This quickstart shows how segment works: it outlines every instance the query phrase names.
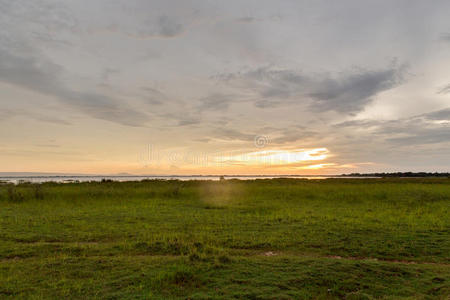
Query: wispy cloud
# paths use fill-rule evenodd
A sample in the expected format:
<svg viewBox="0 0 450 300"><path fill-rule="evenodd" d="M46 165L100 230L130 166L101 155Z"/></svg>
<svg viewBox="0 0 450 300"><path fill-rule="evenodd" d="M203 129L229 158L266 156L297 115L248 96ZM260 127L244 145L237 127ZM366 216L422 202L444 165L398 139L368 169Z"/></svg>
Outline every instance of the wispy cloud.
<svg viewBox="0 0 450 300"><path fill-rule="evenodd" d="M159 105L163 104L169 100L169 99L164 93L159 90L155 88L149 87L142 87L141 89L144 93L143 98L146 103L153 105Z"/></svg>
<svg viewBox="0 0 450 300"><path fill-rule="evenodd" d="M44 122L60 125L72 125L72 123L68 121L51 115L47 115L39 113L28 111L21 109L0 109L0 121L8 119L16 116L20 116L39 121Z"/></svg>
<svg viewBox="0 0 450 300"><path fill-rule="evenodd" d="M394 120L362 120L348 121L336 125L339 127L364 128L374 136L382 137L385 141L400 146L420 145L446 143L450 142L450 108L446 108L441 110L431 112L406 118Z"/></svg>
<svg viewBox="0 0 450 300"><path fill-rule="evenodd" d="M253 141L256 135L252 134L246 133L233 129L229 128L218 128L214 130L214 137L221 140L242 141Z"/></svg>
<svg viewBox="0 0 450 300"><path fill-rule="evenodd" d="M218 93L215 93L200 99L200 104L197 106L200 111L226 111L232 102L236 100L236 96L231 95L227 95Z"/></svg>
<svg viewBox="0 0 450 300"><path fill-rule="evenodd" d="M438 94L449 94L450 92L450 84L447 85L443 87L438 90Z"/></svg>

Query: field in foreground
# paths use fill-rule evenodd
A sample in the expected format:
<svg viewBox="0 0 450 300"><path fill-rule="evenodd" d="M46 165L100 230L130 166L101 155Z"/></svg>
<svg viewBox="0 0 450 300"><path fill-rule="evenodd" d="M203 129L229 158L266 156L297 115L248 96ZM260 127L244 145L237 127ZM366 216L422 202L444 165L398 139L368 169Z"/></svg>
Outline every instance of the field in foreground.
<svg viewBox="0 0 450 300"><path fill-rule="evenodd" d="M447 299L450 295L450 179L394 179L338 179L316 180L280 179L245 181L163 181L44 184L0 185L0 297L48 299L77 298L189 299L230 298L269 299L328 298L365 299L378 298Z"/></svg>

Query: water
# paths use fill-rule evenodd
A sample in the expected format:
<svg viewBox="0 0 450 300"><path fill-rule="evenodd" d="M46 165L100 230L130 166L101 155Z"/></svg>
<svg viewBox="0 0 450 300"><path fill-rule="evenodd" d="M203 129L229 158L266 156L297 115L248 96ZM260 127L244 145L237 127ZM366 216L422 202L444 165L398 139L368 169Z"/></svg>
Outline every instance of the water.
<svg viewBox="0 0 450 300"><path fill-rule="evenodd" d="M185 176L176 175L172 176L19 176L0 177L0 181L5 182L13 183L15 184L23 182L39 183L48 182L68 183L73 182L88 182L92 181L96 182L104 180L110 180L122 182L125 181L139 181L147 179L172 180L220 180L221 176ZM224 176L225 179L231 179L248 180L261 179L284 178L313 179L342 178L339 176L318 176L282 175L277 176ZM347 178L362 178L360 177L344 177Z"/></svg>

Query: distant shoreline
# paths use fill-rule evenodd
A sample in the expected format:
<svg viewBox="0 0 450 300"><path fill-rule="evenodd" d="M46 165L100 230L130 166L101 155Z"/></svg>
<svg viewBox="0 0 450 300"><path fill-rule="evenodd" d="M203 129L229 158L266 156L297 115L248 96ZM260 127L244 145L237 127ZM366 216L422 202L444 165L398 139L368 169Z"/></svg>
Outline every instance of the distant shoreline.
<svg viewBox="0 0 450 300"><path fill-rule="evenodd" d="M310 175L312 176L304 175L258 175L254 176L248 175L174 175L149 176L129 175L128 176L106 175L92 175L94 176L82 175L73 176L65 175L58 176L0 176L0 181L12 183L33 183L56 182L62 183L81 182L90 182L113 181L117 182L151 180L179 180L183 181L198 180L207 180L218 181L223 179L230 180L234 179L239 180L273 179L279 179L283 178L288 179L314 179L319 180L331 178L353 178L358 179L369 178L371 177L350 177L348 176L344 177L340 175Z"/></svg>
<svg viewBox="0 0 450 300"><path fill-rule="evenodd" d="M430 177L450 177L450 173L448 172L398 172L386 173L382 172L384 173L359 173L343 174L339 176L346 177L390 177L407 178L411 178L415 177L419 178Z"/></svg>
<svg viewBox="0 0 450 300"><path fill-rule="evenodd" d="M147 177L151 178L155 177L160 178L193 178L191 177L200 178L220 177L229 178L292 178L290 177L299 178L324 177L325 178L343 177L347 178L352 177L370 177L374 178L391 177L407 178L410 177L450 177L450 172L388 172L366 173L333 174L328 175L322 174L317 175L311 174L302 175L292 174L278 174L256 175L252 174L246 175L233 174L229 175L218 174L206 175L195 174L187 175L171 174L167 175L153 174L146 174L142 175L122 173L124 174L98 174L62 173L18 172L0 172L0 179L5 178L64 178L68 177L73 178L97 177L110 178L145 178Z"/></svg>
<svg viewBox="0 0 450 300"><path fill-rule="evenodd" d="M450 178L450 174L446 173L371 173L369 174L353 174L331 175L51 175L5 176L0 175L0 183L11 183L15 184L26 183L43 183L47 182L66 183L97 182L111 181L116 182L155 180L161 180L200 181L240 180L275 179L302 179L313 180L336 179L371 179L394 178Z"/></svg>

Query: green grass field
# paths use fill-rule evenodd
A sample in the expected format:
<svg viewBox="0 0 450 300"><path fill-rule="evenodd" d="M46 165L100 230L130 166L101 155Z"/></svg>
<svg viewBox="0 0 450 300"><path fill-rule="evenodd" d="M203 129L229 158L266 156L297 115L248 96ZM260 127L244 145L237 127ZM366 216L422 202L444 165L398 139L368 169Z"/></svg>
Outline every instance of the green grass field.
<svg viewBox="0 0 450 300"><path fill-rule="evenodd" d="M450 179L394 179L337 179L315 180L281 179L245 181L162 181L43 184L0 185L0 298L53 299L73 298L144 299L202 299L219 298L270 299L335 298L358 299L386 298L391 299L450 299Z"/></svg>

